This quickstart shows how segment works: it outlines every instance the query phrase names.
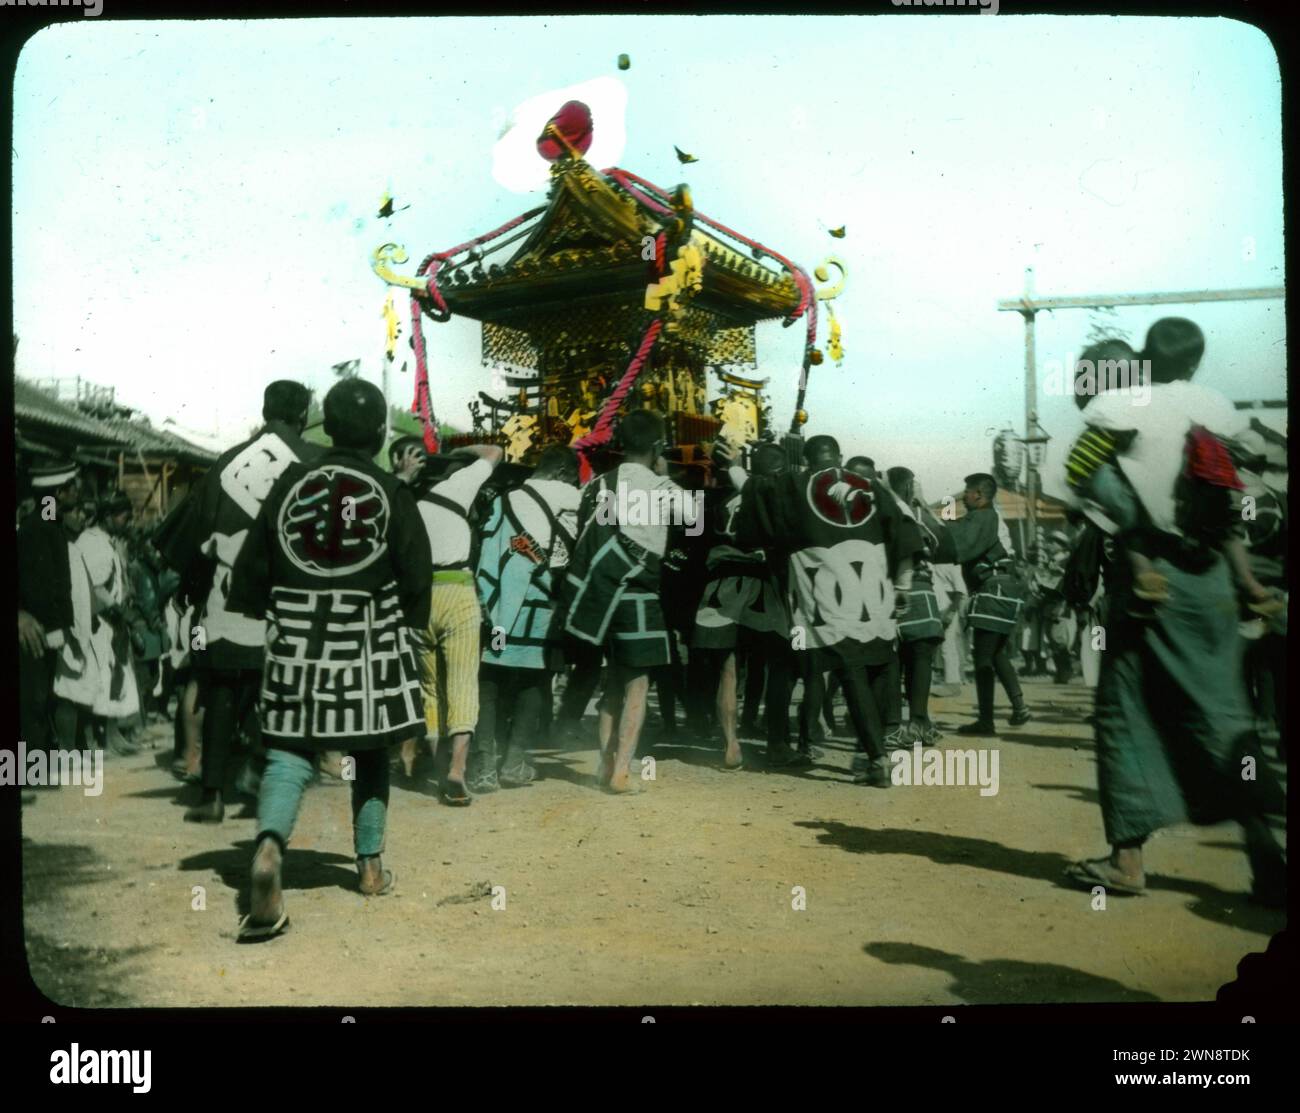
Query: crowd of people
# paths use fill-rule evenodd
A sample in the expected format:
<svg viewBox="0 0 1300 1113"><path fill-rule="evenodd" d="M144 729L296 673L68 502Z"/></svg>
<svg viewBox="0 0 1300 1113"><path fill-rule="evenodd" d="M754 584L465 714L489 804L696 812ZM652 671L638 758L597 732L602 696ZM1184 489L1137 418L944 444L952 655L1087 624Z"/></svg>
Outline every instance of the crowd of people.
<svg viewBox="0 0 1300 1113"><path fill-rule="evenodd" d="M706 468L670 450L664 416L642 408L624 414L609 466L580 485L583 463L570 447L547 447L531 469L506 462L491 444L432 454L413 436L386 445L389 412L379 389L357 378L339 381L322 402L329 448L304 440L311 393L296 381L269 384L259 432L223 454L181 505L150 536L133 529L125 496L86 506L71 464L32 470L32 507L19 525L22 736L30 746L136 748L143 712L175 703L173 773L198 786L186 821L220 824L231 789L257 797L258 831L244 941L271 938L287 928L281 873L305 788L322 772L350 781L359 891L388 893L394 873L383 865L390 781L436 768L444 802L455 807L536 779L535 750L597 744L599 788L618 796L636 792L635 759L682 736L717 747L720 770L745 768L741 737L761 739L764 769L795 773L819 761L827 733L851 733L853 783L889 789L894 752L944 743L931 707L936 667L949 694L973 678L977 713L955 736L987 739L1034 718L1022 676L1082 677L1094 690L1101 810L1111 854L1071 866L1074 881L1134 894L1145 888L1142 846L1163 825L1236 819L1244 828L1259 900L1282 900L1285 860L1270 827L1283 795L1260 750L1261 736L1285 753L1285 486L1230 402L1191 381L1205 347L1194 323L1170 317L1153 325L1142 351L1089 350L1086 360L1129 358L1149 368L1151 393L1142 405L1120 388L1077 393L1087 427L1067 461L1071 526L1018 557L989 473L966 475L960 514L928 503L912 470L845 453L831 436L713 447ZM654 688L658 722L642 742Z"/></svg>
<svg viewBox="0 0 1300 1113"><path fill-rule="evenodd" d="M32 494L20 508L19 547L20 737L36 748L86 749L98 747L119 755L139 753L148 723L167 719L174 691L185 683L184 658L173 626L177 615L179 576L165 565L147 529L133 522L133 507L127 495L116 493L101 501L83 497L75 466L60 462L33 467L29 478Z"/></svg>

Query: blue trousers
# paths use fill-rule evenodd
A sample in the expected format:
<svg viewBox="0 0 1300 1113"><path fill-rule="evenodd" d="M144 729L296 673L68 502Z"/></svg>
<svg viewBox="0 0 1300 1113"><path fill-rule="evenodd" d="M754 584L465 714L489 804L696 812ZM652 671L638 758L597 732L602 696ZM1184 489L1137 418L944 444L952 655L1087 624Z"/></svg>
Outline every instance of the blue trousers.
<svg viewBox="0 0 1300 1113"><path fill-rule="evenodd" d="M259 831L258 841L268 835L276 838L283 848L287 846L297 818L303 795L315 771L313 755L307 752L283 749L268 746L266 768L261 780L258 805ZM373 749L349 754L347 759L353 763L351 770L344 770L354 774L351 785L355 853L359 858L381 854L384 846L389 789L389 765L387 749Z"/></svg>

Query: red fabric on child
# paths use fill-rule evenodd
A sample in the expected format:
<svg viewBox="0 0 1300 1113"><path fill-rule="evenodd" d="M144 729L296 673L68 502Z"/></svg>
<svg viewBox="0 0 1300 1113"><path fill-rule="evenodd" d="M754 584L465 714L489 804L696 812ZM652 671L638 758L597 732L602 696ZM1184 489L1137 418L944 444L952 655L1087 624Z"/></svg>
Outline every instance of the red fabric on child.
<svg viewBox="0 0 1300 1113"><path fill-rule="evenodd" d="M1244 489L1226 448L1218 438L1202 426L1193 426L1187 435L1184 474L1187 478L1198 479L1216 487L1238 490Z"/></svg>

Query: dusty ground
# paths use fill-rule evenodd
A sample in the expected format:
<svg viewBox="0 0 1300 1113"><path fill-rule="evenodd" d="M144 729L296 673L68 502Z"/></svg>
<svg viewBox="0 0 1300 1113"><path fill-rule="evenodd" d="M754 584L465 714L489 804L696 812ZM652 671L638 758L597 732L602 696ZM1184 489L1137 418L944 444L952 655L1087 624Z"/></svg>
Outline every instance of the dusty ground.
<svg viewBox="0 0 1300 1113"><path fill-rule="evenodd" d="M1247 903L1248 869L1235 826L1167 831L1148 846L1151 891L1143 898L1112 897L1104 911L1093 911L1090 895L1059 883L1067 861L1103 850L1084 688L1029 682L1034 722L981 744L1000 747L1000 793L987 798L971 787L858 788L848 782L848 740L829 741L825 760L804 776L762 772L760 746L745 745L754 771L722 773L715 749L659 748L654 778L635 798L610 798L592 788L594 750L543 753L539 784L482 798L465 810L439 805L432 784L393 788L386 862L398 873L394 895L367 900L356 894L347 787L328 781L309 790L285 870L290 933L265 945L236 946L232 935L243 904L255 822L251 807L228 808L225 825L205 828L180 821L190 795L157 762L163 751L107 761L103 795L91 799L75 786L24 792L23 823L28 954L37 983L60 1004L88 1006L647 1004L929 1004L1210 1000L1246 953L1262 950L1285 919ZM970 713L967 697L935 701L936 719L956 726ZM493 909L492 886L505 886L505 909ZM194 885L205 889L206 910L194 911ZM792 908L796 885L806 892L806 910Z"/></svg>

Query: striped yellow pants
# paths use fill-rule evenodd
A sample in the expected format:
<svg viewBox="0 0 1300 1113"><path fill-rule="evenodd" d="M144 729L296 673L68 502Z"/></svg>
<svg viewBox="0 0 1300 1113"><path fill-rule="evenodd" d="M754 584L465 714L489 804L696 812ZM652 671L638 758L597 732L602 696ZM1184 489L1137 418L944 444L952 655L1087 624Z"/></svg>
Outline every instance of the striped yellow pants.
<svg viewBox="0 0 1300 1113"><path fill-rule="evenodd" d="M480 658L480 608L476 590L469 573L441 572L435 574L428 633L431 649L421 659L421 680L428 733L435 738L475 731L479 709L478 679Z"/></svg>

